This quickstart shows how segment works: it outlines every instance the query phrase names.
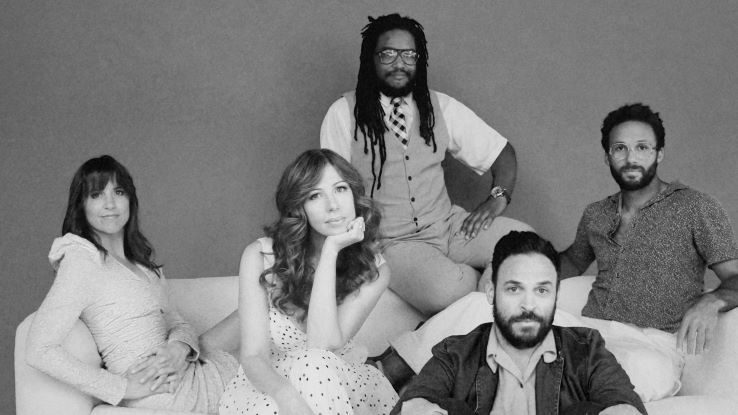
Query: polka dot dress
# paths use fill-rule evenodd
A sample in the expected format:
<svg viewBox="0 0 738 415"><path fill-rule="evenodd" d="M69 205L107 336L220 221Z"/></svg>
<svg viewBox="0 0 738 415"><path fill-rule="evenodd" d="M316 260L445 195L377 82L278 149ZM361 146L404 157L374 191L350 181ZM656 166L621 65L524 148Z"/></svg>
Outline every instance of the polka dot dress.
<svg viewBox="0 0 738 415"><path fill-rule="evenodd" d="M389 414L398 397L388 380L374 367L364 364L367 356L366 349L355 345L353 341L349 341L343 348L335 353L319 349L307 349L307 336L291 318L272 307L269 313L271 340L271 360L276 372L288 379L315 413L319 415L338 415L349 414L364 415ZM241 367L238 372L227 387L220 401L219 413L223 415L240 414L277 415L279 411L273 398L257 390L246 377ZM270 244L263 252L271 252L271 241L261 238L262 245ZM268 262L269 256L265 255L265 266L272 266Z"/></svg>

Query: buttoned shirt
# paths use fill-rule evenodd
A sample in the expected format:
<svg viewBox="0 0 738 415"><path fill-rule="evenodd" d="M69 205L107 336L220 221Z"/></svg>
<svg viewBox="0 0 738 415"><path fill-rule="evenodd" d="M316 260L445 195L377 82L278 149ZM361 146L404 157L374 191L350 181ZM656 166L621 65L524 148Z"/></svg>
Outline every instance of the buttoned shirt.
<svg viewBox="0 0 738 415"><path fill-rule="evenodd" d="M533 352L525 369L521 371L519 367L500 345L501 335L498 328L493 325L493 330L489 337L486 354L486 361L493 373L498 373L499 381L495 400L490 415L536 415L536 404L535 385L536 377L535 370L540 358L546 363L551 363L556 360L557 354L553 333L550 331L544 339Z"/></svg>
<svg viewBox="0 0 738 415"><path fill-rule="evenodd" d="M727 214L717 200L677 182L672 182L649 201L637 212L623 240L619 242L614 239L620 224L620 193L589 205L585 210L579 224L575 241L567 253L572 262L580 269L585 269L593 260L597 260L598 272L582 314L588 317L611 320L674 332L678 329L685 312L702 294L706 266L738 258L738 246Z"/></svg>

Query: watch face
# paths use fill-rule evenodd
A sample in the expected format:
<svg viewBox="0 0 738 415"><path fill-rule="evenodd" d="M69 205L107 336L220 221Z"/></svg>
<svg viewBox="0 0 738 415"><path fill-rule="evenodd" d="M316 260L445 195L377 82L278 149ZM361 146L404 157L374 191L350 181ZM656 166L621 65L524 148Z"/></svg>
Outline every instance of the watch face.
<svg viewBox="0 0 738 415"><path fill-rule="evenodd" d="M491 189L490 193L491 197L496 199L497 198L502 197L504 196L507 201L508 205L510 203L510 199L509 195L506 190L506 189L501 186L495 186Z"/></svg>

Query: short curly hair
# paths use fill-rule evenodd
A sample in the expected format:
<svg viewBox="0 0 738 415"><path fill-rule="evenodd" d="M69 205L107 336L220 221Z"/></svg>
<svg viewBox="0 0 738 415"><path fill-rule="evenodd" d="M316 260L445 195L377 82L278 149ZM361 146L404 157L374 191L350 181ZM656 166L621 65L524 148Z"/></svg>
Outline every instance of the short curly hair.
<svg viewBox="0 0 738 415"><path fill-rule="evenodd" d="M665 146L665 132L663 122L658 113L653 111L649 106L641 103L634 103L625 105L609 113L604 120L601 129L601 143L604 151L608 152L610 147L609 140L610 132L618 125L628 121L637 121L645 123L651 126L656 137L656 149L659 150Z"/></svg>
<svg viewBox="0 0 738 415"><path fill-rule="evenodd" d="M561 265L560 256L551 243L534 232L528 231L511 231L500 239L495 246L491 263L492 274L491 276L492 282L496 287L499 268L504 260L513 255L534 254L540 254L548 258L555 267L557 275L557 281L560 276Z"/></svg>

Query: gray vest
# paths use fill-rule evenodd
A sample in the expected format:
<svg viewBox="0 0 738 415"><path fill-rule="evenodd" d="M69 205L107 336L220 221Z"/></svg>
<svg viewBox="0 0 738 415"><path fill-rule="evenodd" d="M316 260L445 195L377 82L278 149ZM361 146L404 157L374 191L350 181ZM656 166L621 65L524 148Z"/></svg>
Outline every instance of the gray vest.
<svg viewBox="0 0 738 415"><path fill-rule="evenodd" d="M442 165L449 142L448 131L443 117L438 110L440 108L436 93L431 90L430 94L434 110L435 118L434 132L438 150L434 153L432 144L428 146L420 135L417 117L409 128L409 141L406 149L392 131L385 131L386 158L381 177L381 187L374 190L374 198L383 213L380 229L383 238L423 240L439 238L447 227L443 226L439 229L439 222L445 222L450 213L452 205L446 189ZM351 162L363 176L366 190L369 194L373 181L371 148L368 154L364 154L364 135L357 129L357 140L351 140ZM353 112L356 103L354 91L344 94L351 110L351 130L353 133L356 122ZM373 171L379 174L381 164L377 148Z"/></svg>

